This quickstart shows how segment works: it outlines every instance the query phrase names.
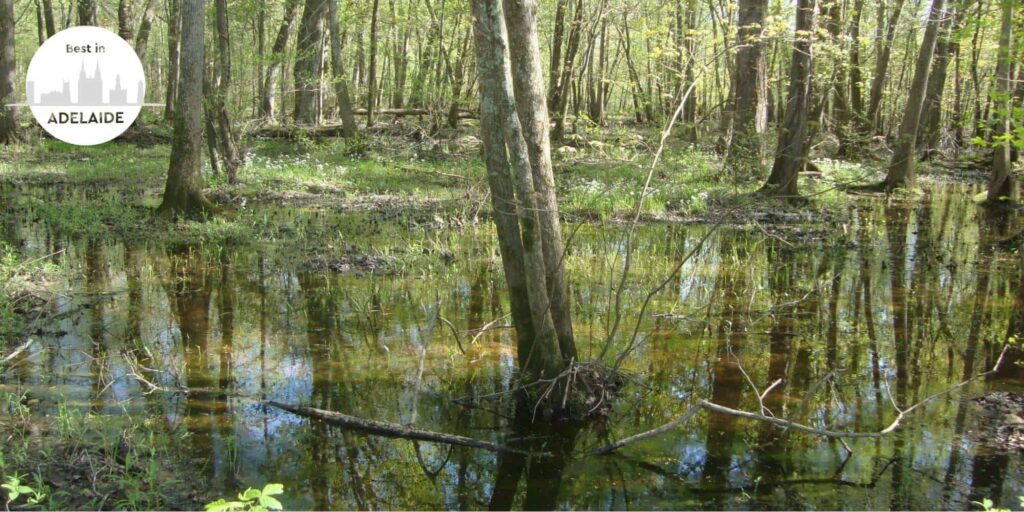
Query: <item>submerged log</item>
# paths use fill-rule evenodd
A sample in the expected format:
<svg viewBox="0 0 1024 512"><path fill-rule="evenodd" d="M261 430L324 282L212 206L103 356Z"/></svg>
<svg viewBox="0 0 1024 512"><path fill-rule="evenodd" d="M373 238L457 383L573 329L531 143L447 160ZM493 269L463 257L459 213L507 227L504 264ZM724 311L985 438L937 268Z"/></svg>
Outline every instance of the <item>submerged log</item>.
<svg viewBox="0 0 1024 512"><path fill-rule="evenodd" d="M292 125L264 126L256 129L251 133L258 137L278 139L292 139L300 137L323 138L340 137L344 136L344 125L340 124L310 125ZM390 115L395 117L418 116L425 116L432 115L432 112L426 109L414 108L406 109L389 109L375 110L373 115ZM479 117L477 113L469 111L461 111L457 114L459 119L475 119ZM367 116L367 109L353 109L353 115ZM435 113L439 116L447 116L447 113Z"/></svg>
<svg viewBox="0 0 1024 512"><path fill-rule="evenodd" d="M300 416L322 420L329 424L382 436L414 440L436 442L482 449L497 452L504 452L530 456L538 456L547 457L552 455L546 452L531 452L495 443L462 436L419 429L399 424L375 420L364 419L336 412L301 406L290 405L272 401L265 401L267 405L287 411Z"/></svg>

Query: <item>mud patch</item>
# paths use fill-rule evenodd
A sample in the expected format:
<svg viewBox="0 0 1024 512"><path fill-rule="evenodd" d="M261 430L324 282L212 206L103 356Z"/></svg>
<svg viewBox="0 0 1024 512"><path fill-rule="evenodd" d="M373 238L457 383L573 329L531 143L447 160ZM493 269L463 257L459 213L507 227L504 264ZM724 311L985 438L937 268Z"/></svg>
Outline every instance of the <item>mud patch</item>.
<svg viewBox="0 0 1024 512"><path fill-rule="evenodd" d="M338 257L331 257L324 255L315 256L304 263L306 269L316 272L328 272L340 274L362 274L385 275L394 274L396 270L394 260L386 257L357 253L353 249Z"/></svg>
<svg viewBox="0 0 1024 512"><path fill-rule="evenodd" d="M994 450L1001 451L1020 450L1024 449L1024 394L1009 392L994 392L972 400L977 405L981 412L980 416L983 420L979 423L979 427L971 433L982 444Z"/></svg>

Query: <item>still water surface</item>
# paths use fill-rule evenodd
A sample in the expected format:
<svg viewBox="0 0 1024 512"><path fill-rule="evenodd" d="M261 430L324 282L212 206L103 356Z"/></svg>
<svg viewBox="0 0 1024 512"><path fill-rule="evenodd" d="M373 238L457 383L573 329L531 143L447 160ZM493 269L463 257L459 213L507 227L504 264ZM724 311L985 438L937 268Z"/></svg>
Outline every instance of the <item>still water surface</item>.
<svg viewBox="0 0 1024 512"><path fill-rule="evenodd" d="M327 272L284 240L241 249L209 246L175 247L68 239L25 211L4 226L3 236L31 256L54 254L79 272L67 285L60 308L71 313L46 332L32 354L10 371L3 383L64 399L93 414L145 413L159 418L179 434L174 441L196 464L198 475L223 494L273 481L285 484L287 508L346 509L465 509L498 508L679 509L875 509L966 508L983 496L1015 508L1024 490L1021 456L995 449L978 434L985 419L971 399L991 391L1018 389L1022 374L1015 365L917 411L896 435L851 441L852 455L839 443L726 416L700 414L686 426L603 458L583 456L589 449L664 424L701 398L753 412L759 405L746 376L760 389L781 378L763 402L774 414L837 430L877 430L894 419L893 403L906 406L992 366L1008 333L1024 310L1021 258L989 243L1020 228L1016 219L1004 226L992 223L967 199L981 189L966 184L933 187L924 201L908 205L868 199L851 210L849 222L828 228L828 237L783 241L753 230L723 228L713 235L648 311L640 347L625 365L634 378L605 421L561 428L528 428L506 402L465 408L454 398L503 392L514 384L514 358L501 273L488 225L458 229L410 228L400 237L365 226L352 240L363 251L408 263L379 268L357 256ZM568 262L581 355L597 355L609 330L613 281L622 256L622 229L584 226L575 237ZM465 448L368 436L319 424L261 404L265 398L559 453L559 458L538 460ZM645 292L706 233L707 226L651 225L639 230L638 265L622 309L629 332ZM303 211L282 222L352 224L366 221L341 212ZM47 188L8 188L2 192L8 206L61 193ZM155 392L131 375L133 367L166 391ZM467 352L462 355L453 334L439 316L451 322Z"/></svg>

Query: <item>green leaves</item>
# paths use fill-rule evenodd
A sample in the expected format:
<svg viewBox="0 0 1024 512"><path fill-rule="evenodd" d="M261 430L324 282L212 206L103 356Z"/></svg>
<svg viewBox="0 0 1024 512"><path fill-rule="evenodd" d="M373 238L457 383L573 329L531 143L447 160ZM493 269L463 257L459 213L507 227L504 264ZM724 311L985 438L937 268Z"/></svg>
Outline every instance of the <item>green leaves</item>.
<svg viewBox="0 0 1024 512"><path fill-rule="evenodd" d="M255 512L266 512L272 510L282 510L283 506L279 500L272 496L284 494L284 485L279 483L268 483L261 489L248 488L244 491L238 494L238 501L231 501L220 499L205 505L205 511L210 512L246 511Z"/></svg>
<svg viewBox="0 0 1024 512"><path fill-rule="evenodd" d="M6 477L4 482L0 487L7 491L7 501L8 505L12 503L22 496L27 496L26 503L30 505L38 504L45 496L45 494L21 483L21 476L16 473Z"/></svg>

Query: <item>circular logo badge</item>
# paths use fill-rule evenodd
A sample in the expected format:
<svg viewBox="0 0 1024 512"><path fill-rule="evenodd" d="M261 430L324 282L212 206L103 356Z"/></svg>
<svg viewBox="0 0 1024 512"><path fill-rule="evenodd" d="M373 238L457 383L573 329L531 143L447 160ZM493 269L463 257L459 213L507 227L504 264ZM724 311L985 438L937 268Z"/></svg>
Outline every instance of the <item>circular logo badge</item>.
<svg viewBox="0 0 1024 512"><path fill-rule="evenodd" d="M132 47L115 33L99 27L81 26L63 30L45 41L36 52L28 68L26 80L27 103L36 119L47 132L56 138L71 144L87 146L107 142L122 134L137 119L145 99L145 76L141 62Z"/></svg>

